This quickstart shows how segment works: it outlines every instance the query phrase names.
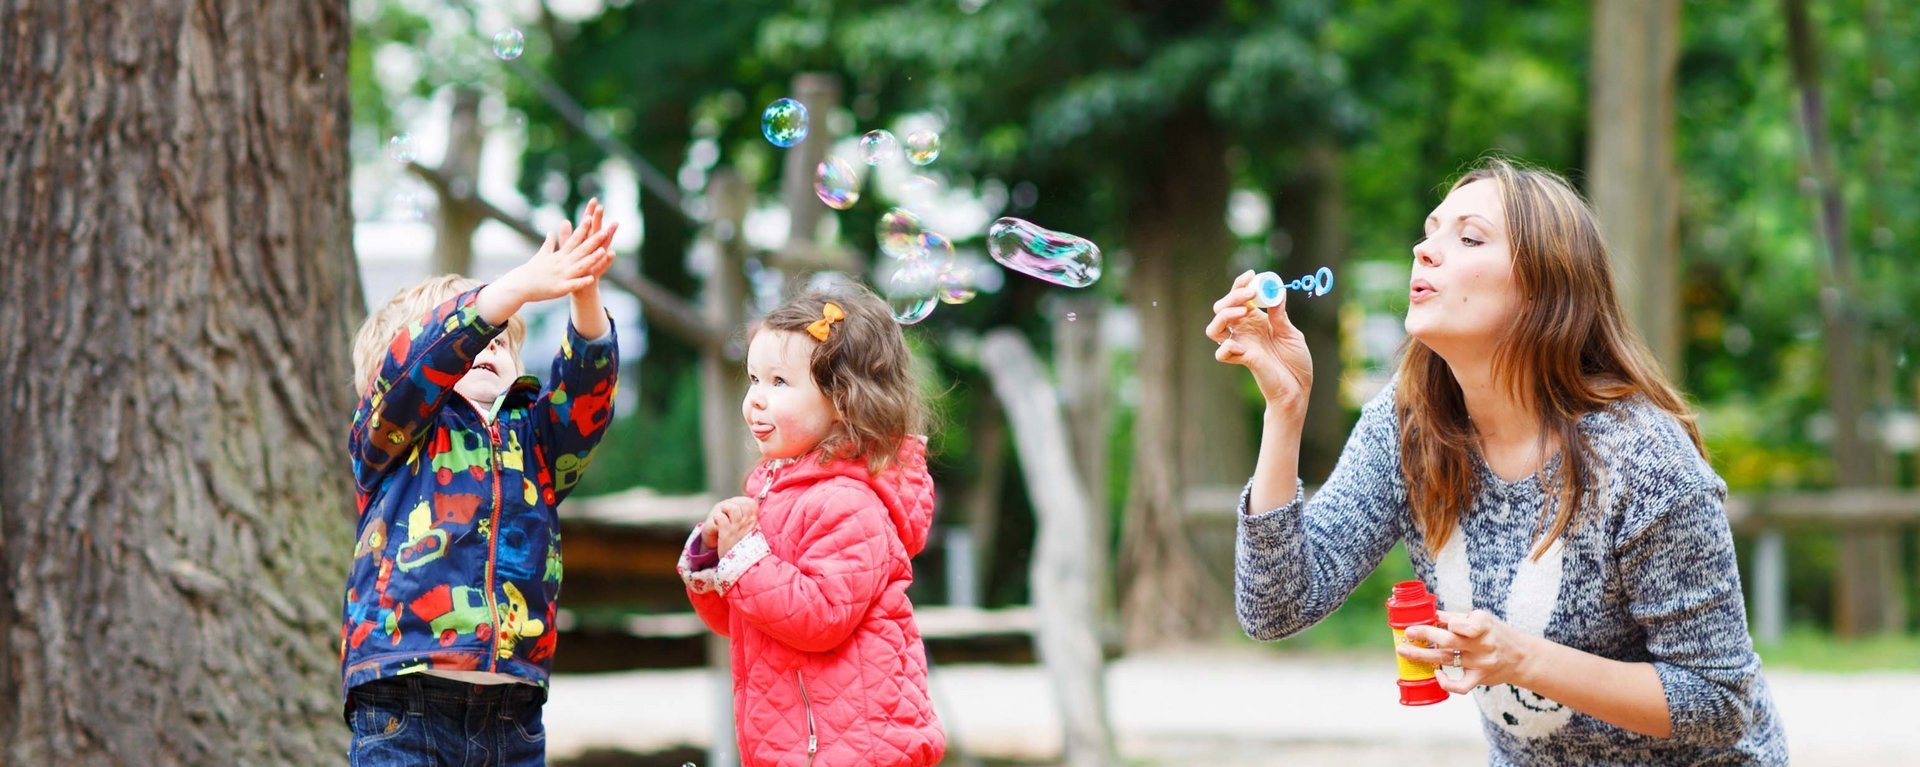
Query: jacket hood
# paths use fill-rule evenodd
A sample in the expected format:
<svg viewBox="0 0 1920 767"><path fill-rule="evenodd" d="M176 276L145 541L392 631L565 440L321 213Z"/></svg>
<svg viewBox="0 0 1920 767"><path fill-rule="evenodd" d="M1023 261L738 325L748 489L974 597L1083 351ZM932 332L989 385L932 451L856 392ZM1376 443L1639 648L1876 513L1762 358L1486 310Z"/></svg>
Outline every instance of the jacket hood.
<svg viewBox="0 0 1920 767"><path fill-rule="evenodd" d="M770 462L764 461L751 473L746 483L747 495L755 495L762 487L771 469L773 477L773 492L793 487L804 487L839 477L846 477L863 483L873 490L887 509L893 525L909 557L916 556L924 549L928 541L934 510L934 485L927 467L926 437L919 435L910 435L902 441L895 461L877 476L868 471L865 461L842 458L827 460L816 454L809 454L788 465L770 469Z"/></svg>

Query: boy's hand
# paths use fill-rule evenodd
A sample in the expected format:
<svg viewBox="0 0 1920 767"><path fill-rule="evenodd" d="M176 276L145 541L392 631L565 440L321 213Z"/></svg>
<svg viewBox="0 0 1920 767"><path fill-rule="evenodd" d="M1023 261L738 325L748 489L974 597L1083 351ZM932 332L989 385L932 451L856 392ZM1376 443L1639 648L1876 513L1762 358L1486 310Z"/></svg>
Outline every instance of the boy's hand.
<svg viewBox="0 0 1920 767"><path fill-rule="evenodd" d="M482 293L478 307L483 318L493 324L505 323L524 304L558 298L595 285L612 263L613 253L607 245L617 228L617 224L602 226L604 210L596 199L589 202L580 227L575 228L569 223L563 223L559 231L550 234L538 252L530 259L489 285Z"/></svg>
<svg viewBox="0 0 1920 767"><path fill-rule="evenodd" d="M734 497L717 504L710 518L715 523L718 553L723 557L741 540L757 529L758 503L751 498L741 497ZM703 538L707 530L703 525Z"/></svg>

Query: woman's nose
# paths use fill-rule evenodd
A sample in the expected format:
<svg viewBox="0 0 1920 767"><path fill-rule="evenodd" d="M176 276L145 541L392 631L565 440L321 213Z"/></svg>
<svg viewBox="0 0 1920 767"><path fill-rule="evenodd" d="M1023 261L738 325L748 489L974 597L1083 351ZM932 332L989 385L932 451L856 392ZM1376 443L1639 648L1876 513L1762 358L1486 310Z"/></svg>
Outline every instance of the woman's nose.
<svg viewBox="0 0 1920 767"><path fill-rule="evenodd" d="M1440 262L1440 256L1437 250L1432 245L1430 240L1422 240L1413 247L1413 253L1416 264L1429 267L1437 266Z"/></svg>

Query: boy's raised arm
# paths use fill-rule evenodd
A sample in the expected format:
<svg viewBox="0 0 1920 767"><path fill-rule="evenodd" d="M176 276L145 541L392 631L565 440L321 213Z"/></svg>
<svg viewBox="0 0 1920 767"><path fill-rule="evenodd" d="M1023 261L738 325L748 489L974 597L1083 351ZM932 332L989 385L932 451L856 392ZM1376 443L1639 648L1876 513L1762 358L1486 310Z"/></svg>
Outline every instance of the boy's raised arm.
<svg viewBox="0 0 1920 767"><path fill-rule="evenodd" d="M547 387L534 406L534 424L540 444L539 453L550 472L553 504L565 498L584 473L593 452L613 418L613 400L619 365L616 333L600 298L598 279L612 263L611 250L590 274L593 281L571 292L571 320L566 341L553 360ZM595 205L586 224L599 228L600 214ZM604 243L617 227L609 225L595 239Z"/></svg>
<svg viewBox="0 0 1920 767"><path fill-rule="evenodd" d="M444 302L399 330L382 359L381 366L356 408L349 439L354 461L356 483L363 492L377 484L373 479L405 460L472 361L503 328L505 321L488 322L477 304L487 288L477 288Z"/></svg>

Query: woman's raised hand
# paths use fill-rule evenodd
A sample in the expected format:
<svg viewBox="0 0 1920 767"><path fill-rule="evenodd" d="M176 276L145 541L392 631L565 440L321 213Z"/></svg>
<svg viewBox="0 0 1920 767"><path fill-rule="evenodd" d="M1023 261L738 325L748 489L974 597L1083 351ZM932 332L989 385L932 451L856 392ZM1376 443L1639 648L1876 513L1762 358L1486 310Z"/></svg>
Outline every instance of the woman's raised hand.
<svg viewBox="0 0 1920 767"><path fill-rule="evenodd" d="M1206 328L1207 337L1219 345L1214 356L1221 362L1242 365L1249 369L1269 406L1304 416L1312 381L1312 360L1303 335L1287 318L1284 291L1281 305L1262 311L1249 306L1256 293L1251 284L1256 273L1250 270L1236 278L1230 291L1213 304L1214 316Z"/></svg>

